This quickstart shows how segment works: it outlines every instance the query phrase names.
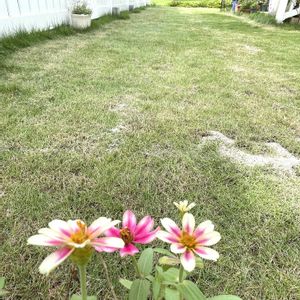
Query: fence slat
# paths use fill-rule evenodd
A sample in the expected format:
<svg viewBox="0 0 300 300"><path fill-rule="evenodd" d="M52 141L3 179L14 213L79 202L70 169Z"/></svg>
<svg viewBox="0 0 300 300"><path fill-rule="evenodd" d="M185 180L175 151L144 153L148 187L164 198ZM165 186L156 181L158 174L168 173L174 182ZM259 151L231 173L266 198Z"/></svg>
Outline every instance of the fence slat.
<svg viewBox="0 0 300 300"><path fill-rule="evenodd" d="M31 12L34 14L36 14L40 12L39 4L39 0L30 0L30 4Z"/></svg>
<svg viewBox="0 0 300 300"><path fill-rule="evenodd" d="M77 0L0 0L0 37L7 34L12 34L20 30L32 31L33 30L41 30L51 28L60 24L65 24L69 23L70 9ZM134 3L134 7L145 5L150 0L88 0L89 7L91 7L93 11L92 18L95 19L112 12L112 7L119 7L120 11L128 10L129 4Z"/></svg>
<svg viewBox="0 0 300 300"><path fill-rule="evenodd" d="M30 8L28 0L18 0L19 4L20 15L26 15L30 14L31 11Z"/></svg>
<svg viewBox="0 0 300 300"><path fill-rule="evenodd" d="M7 7L9 16L16 16L20 15L19 4L18 5L18 0L7 0L6 3L7 3Z"/></svg>
<svg viewBox="0 0 300 300"><path fill-rule="evenodd" d="M48 8L47 5L47 0L39 0L39 4L40 12L46 12Z"/></svg>
<svg viewBox="0 0 300 300"><path fill-rule="evenodd" d="M0 0L0 18L2 17L6 17L8 16L8 12L6 2L5 0Z"/></svg>

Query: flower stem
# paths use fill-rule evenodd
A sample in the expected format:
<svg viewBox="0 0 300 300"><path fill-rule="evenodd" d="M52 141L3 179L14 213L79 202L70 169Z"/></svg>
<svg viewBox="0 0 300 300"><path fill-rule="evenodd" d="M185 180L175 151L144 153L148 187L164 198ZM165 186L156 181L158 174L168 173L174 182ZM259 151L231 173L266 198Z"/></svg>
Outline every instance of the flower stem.
<svg viewBox="0 0 300 300"><path fill-rule="evenodd" d="M78 265L80 276L80 282L81 294L82 300L87 300L87 291L86 274L86 264L81 264L83 265Z"/></svg>
<svg viewBox="0 0 300 300"><path fill-rule="evenodd" d="M138 277L143 278L143 277L139 269L137 261L135 257L136 256L132 256L133 265L134 265L136 272L138 276Z"/></svg>
<svg viewBox="0 0 300 300"><path fill-rule="evenodd" d="M180 265L179 274L179 283L183 282L183 274L184 270L182 265ZM180 292L180 300L184 299L183 298L182 294Z"/></svg>

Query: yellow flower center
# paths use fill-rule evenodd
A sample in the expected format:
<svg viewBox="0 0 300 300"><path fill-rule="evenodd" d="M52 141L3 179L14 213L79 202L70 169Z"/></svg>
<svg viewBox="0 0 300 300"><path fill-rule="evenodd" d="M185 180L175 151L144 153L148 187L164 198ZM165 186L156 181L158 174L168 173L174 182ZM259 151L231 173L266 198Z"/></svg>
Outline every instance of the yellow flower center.
<svg viewBox="0 0 300 300"><path fill-rule="evenodd" d="M86 241L89 237L87 233L87 227L84 222L83 222L79 220L76 222L79 229L76 232L71 235L71 238L74 243L80 244Z"/></svg>
<svg viewBox="0 0 300 300"><path fill-rule="evenodd" d="M196 239L193 235L191 235L188 233L184 231L183 231L181 236L180 239L180 243L187 247L189 249L193 249L195 248L197 244Z"/></svg>
<svg viewBox="0 0 300 300"><path fill-rule="evenodd" d="M133 236L130 230L126 227L120 230L120 236L122 240L123 240L126 245L130 244L133 240Z"/></svg>

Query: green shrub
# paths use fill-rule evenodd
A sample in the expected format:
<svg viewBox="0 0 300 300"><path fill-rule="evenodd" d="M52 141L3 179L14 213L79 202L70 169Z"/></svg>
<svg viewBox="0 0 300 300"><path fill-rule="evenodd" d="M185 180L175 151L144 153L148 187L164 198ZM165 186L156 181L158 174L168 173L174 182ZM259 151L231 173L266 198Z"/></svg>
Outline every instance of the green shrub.
<svg viewBox="0 0 300 300"><path fill-rule="evenodd" d="M172 0L172 3L171 1L170 6L177 7L199 7L216 8L220 8L221 6L221 1L219 0ZM230 5L231 1L226 1L226 5Z"/></svg>
<svg viewBox="0 0 300 300"><path fill-rule="evenodd" d="M258 1L256 0L240 0L239 3L241 6L241 10L251 9L259 7L258 6Z"/></svg>

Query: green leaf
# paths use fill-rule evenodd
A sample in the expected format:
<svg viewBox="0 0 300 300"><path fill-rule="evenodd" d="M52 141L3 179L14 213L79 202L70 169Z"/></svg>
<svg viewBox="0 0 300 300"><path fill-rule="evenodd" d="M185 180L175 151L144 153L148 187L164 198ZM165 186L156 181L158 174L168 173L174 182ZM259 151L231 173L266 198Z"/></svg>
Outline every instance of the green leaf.
<svg viewBox="0 0 300 300"><path fill-rule="evenodd" d="M1 297L6 295L9 293L5 290L4 289L5 283L5 279L4 277L0 277L0 295Z"/></svg>
<svg viewBox="0 0 300 300"><path fill-rule="evenodd" d="M153 265L153 249L151 248L147 248L142 252L140 257L138 261L138 266L141 273L145 276L149 275L151 273Z"/></svg>
<svg viewBox="0 0 300 300"><path fill-rule="evenodd" d="M3 289L5 285L5 278L4 277L0 277L0 289Z"/></svg>
<svg viewBox="0 0 300 300"><path fill-rule="evenodd" d="M175 255L171 252L168 250L161 248L154 248L153 250L154 252L169 256L174 257L176 257L176 255Z"/></svg>
<svg viewBox="0 0 300 300"><path fill-rule="evenodd" d="M190 281L186 280L185 280L181 283L179 283L177 287L179 291L183 296L185 299L192 300L205 300L205 296L203 294L197 286L197 285Z"/></svg>
<svg viewBox="0 0 300 300"><path fill-rule="evenodd" d="M80 295L78 295L74 294L73 296L72 294L71 300L82 300L82 296ZM89 296L88 295L87 300L97 300L97 297L95 296Z"/></svg>
<svg viewBox="0 0 300 300"><path fill-rule="evenodd" d="M156 272L157 270L158 274L162 274L163 272L163 271L162 267L161 267L157 265L156 266Z"/></svg>
<svg viewBox="0 0 300 300"><path fill-rule="evenodd" d="M154 278L152 275L147 275L145 278L149 280L151 282L153 282Z"/></svg>
<svg viewBox="0 0 300 300"><path fill-rule="evenodd" d="M240 297L232 295L217 295L219 296L215 296L207 299L208 300L243 300Z"/></svg>
<svg viewBox="0 0 300 300"><path fill-rule="evenodd" d="M161 287L161 281L158 274L157 275L154 279L153 283L152 284L152 294L154 299L158 299L160 293Z"/></svg>
<svg viewBox="0 0 300 300"><path fill-rule="evenodd" d="M204 266L203 260L199 257L197 255L196 260L196 267L202 269Z"/></svg>
<svg viewBox="0 0 300 300"><path fill-rule="evenodd" d="M128 279L121 279L123 278L119 279L119 281L123 286L129 290L130 290L130 289L132 285L132 281L126 280Z"/></svg>
<svg viewBox="0 0 300 300"><path fill-rule="evenodd" d="M163 275L163 279L164 281L173 282L177 282L179 279L179 270L175 268L169 268L167 271L163 272L162 277Z"/></svg>
<svg viewBox="0 0 300 300"><path fill-rule="evenodd" d="M174 257L166 256L164 256L159 258L159 264L162 265L170 265L172 266L180 264L180 260L178 258Z"/></svg>
<svg viewBox="0 0 300 300"><path fill-rule="evenodd" d="M167 287L165 290L165 300L180 300L180 294L178 290L169 288Z"/></svg>
<svg viewBox="0 0 300 300"><path fill-rule="evenodd" d="M133 281L129 294L129 300L147 300L150 288L150 282L147 280L137 279Z"/></svg>

